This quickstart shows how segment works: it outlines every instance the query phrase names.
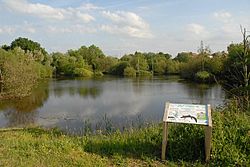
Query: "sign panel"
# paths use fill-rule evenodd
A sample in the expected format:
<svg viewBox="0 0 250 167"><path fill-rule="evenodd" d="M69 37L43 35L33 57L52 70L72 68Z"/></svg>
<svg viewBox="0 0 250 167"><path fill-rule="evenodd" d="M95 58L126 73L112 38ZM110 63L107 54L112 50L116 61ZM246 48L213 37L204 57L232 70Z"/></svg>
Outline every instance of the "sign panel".
<svg viewBox="0 0 250 167"><path fill-rule="evenodd" d="M168 112L167 117L167 122L182 123L198 124L203 125L208 125L208 112L207 105L203 105L187 104L182 104L170 103L167 112Z"/></svg>

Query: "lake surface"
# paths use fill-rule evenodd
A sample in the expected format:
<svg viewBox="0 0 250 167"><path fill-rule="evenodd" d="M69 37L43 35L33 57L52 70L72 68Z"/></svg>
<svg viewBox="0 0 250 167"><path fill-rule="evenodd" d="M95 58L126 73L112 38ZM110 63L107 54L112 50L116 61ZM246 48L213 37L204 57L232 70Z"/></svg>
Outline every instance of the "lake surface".
<svg viewBox="0 0 250 167"><path fill-rule="evenodd" d="M122 129L141 126L150 123L160 122L162 120L165 103L167 101L178 103L187 103L204 104L209 103L214 107L222 104L225 99L225 93L219 85L202 85L185 82L174 75L169 77L156 77L148 79L134 78L105 77L96 79L52 79L46 82L42 82L33 92L31 96L18 100L0 101L0 127L23 127L30 126L57 127L69 133L81 134L88 130L110 130L118 128Z"/></svg>

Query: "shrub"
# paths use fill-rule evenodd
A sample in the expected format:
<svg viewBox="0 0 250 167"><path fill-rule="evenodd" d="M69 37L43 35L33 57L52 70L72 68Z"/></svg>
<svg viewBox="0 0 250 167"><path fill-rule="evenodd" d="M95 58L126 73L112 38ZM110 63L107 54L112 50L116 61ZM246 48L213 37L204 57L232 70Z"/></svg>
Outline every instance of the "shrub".
<svg viewBox="0 0 250 167"><path fill-rule="evenodd" d="M111 68L110 73L114 75L118 75L122 76L124 73L124 69L129 66L129 63L124 61L117 63L116 65Z"/></svg>
<svg viewBox="0 0 250 167"><path fill-rule="evenodd" d="M126 67L124 70L124 71L123 75L126 76L135 77L136 75L136 70L132 67Z"/></svg>
<svg viewBox="0 0 250 167"><path fill-rule="evenodd" d="M152 73L148 71L140 70L138 74L140 76L152 76Z"/></svg>
<svg viewBox="0 0 250 167"><path fill-rule="evenodd" d="M196 80L200 82L208 81L209 80L211 76L209 72L205 71L200 71L196 73L195 76Z"/></svg>
<svg viewBox="0 0 250 167"><path fill-rule="evenodd" d="M94 72L94 76L97 77L102 77L103 75L104 74L100 71L96 71L98 72Z"/></svg>
<svg viewBox="0 0 250 167"><path fill-rule="evenodd" d="M1 49L0 50L0 67L2 75L3 92L1 92L0 97L1 98L21 97L24 96L28 95L31 91L34 85L36 84L39 77L38 71L34 69L36 69L36 62L29 57L29 56L24 53L24 51L19 48L7 52Z"/></svg>
<svg viewBox="0 0 250 167"><path fill-rule="evenodd" d="M83 68L75 68L74 71L74 75L80 77L91 77L95 74L91 71Z"/></svg>

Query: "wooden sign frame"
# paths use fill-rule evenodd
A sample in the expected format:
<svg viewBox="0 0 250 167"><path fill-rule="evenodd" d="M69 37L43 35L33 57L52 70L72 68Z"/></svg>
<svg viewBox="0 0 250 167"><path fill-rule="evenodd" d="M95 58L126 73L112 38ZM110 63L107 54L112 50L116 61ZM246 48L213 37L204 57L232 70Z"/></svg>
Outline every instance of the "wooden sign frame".
<svg viewBox="0 0 250 167"><path fill-rule="evenodd" d="M166 160L166 152L168 133L168 123L182 123L197 124L205 126L205 161L209 161L210 159L211 146L212 134L212 125L211 108L210 104L205 105L187 104L182 104L166 102L165 107L163 119L163 131L162 150L162 154L161 156L162 160ZM199 117L201 112L206 117Z"/></svg>

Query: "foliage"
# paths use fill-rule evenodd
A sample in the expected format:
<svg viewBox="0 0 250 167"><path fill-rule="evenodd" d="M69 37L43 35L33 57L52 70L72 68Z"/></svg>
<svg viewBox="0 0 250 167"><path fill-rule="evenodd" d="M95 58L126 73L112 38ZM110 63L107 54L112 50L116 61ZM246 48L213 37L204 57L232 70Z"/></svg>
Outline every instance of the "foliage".
<svg viewBox="0 0 250 167"><path fill-rule="evenodd" d="M199 71L201 71L201 69L202 59L199 57L194 58L190 59L187 63L183 63L181 67L181 76L186 79L191 79L195 78L195 74Z"/></svg>
<svg viewBox="0 0 250 167"><path fill-rule="evenodd" d="M20 37L12 41L12 42L10 46L6 45L3 45L1 48L7 51L14 50L15 48L19 48L25 51L25 55L26 54L32 59L37 62L42 64L43 65L50 66L52 61L52 58L48 55L47 51L43 48L41 46L38 42L35 42L27 38L24 38Z"/></svg>
<svg viewBox="0 0 250 167"><path fill-rule="evenodd" d="M149 68L147 61L142 53L138 52L136 52L129 63L130 63L131 66L138 71L141 70L147 71Z"/></svg>
<svg viewBox="0 0 250 167"><path fill-rule="evenodd" d="M176 57L175 56L174 60L181 62L187 63L192 57L192 52L180 52L182 53L178 53Z"/></svg>
<svg viewBox="0 0 250 167"><path fill-rule="evenodd" d="M168 60L164 57L162 56L157 56L155 57L154 58L154 73L155 73L160 75L165 74L167 65L166 61Z"/></svg>
<svg viewBox="0 0 250 167"><path fill-rule="evenodd" d="M102 77L104 74L100 71L96 71L95 73L94 71L94 76L97 77Z"/></svg>
<svg viewBox="0 0 250 167"><path fill-rule="evenodd" d="M132 67L126 67L124 70L124 75L123 73L124 76L135 77L136 75L136 70Z"/></svg>
<svg viewBox="0 0 250 167"><path fill-rule="evenodd" d="M41 52L41 54L46 55L47 53L44 48L42 48L40 44L37 42L35 42L26 38L18 37L20 38L18 38L13 41L12 42L10 46L11 49L13 49L17 47L19 47L23 50L27 52L28 51L32 52L33 53L37 52Z"/></svg>
<svg viewBox="0 0 250 167"><path fill-rule="evenodd" d="M152 73L148 71L142 70L140 70L139 73L136 74L139 76L152 76Z"/></svg>
<svg viewBox="0 0 250 167"><path fill-rule="evenodd" d="M91 71L84 68L75 68L73 72L71 73L75 76L80 77L90 77L94 75L95 74Z"/></svg>
<svg viewBox="0 0 250 167"><path fill-rule="evenodd" d="M228 47L228 58L225 63L224 65L223 78L225 82L224 81L224 86L227 88L231 89L238 88L244 86L245 83L244 83L242 58L241 58L244 51L244 48L242 43L238 44L230 44ZM250 57L250 48L248 51L248 57ZM248 67L250 64L248 63L250 63L248 59L247 60Z"/></svg>
<svg viewBox="0 0 250 167"><path fill-rule="evenodd" d="M110 73L114 75L118 75L122 76L124 73L124 69L127 67L129 67L129 63L125 61L122 61L120 62L115 65L110 69Z"/></svg>
<svg viewBox="0 0 250 167"><path fill-rule="evenodd" d="M213 158L211 162L212 166L247 166L250 162L250 123L250 118L249 113L245 113L241 112L239 107L236 103L232 102L227 105L226 107L221 109L220 112L213 113L213 129L212 156Z"/></svg>
<svg viewBox="0 0 250 167"><path fill-rule="evenodd" d="M197 81L202 81L202 82L206 81L210 81L209 80L211 76L209 72L205 71L198 71L195 75L195 79L196 77Z"/></svg>
<svg viewBox="0 0 250 167"><path fill-rule="evenodd" d="M166 65L166 73L169 74L180 74L181 70L181 67L183 63L179 62L180 61L171 60L167 60Z"/></svg>
<svg viewBox="0 0 250 167"><path fill-rule="evenodd" d="M224 65L226 58L224 55L220 55L216 56L216 55L212 57L214 58L210 58L206 60L205 69L211 73L212 74L219 77L220 79L221 75L222 71L223 71Z"/></svg>
<svg viewBox="0 0 250 167"><path fill-rule="evenodd" d="M15 48L14 50L4 51L6 50L0 49L0 68L1 72L2 86L3 88L0 96L3 98L20 97L28 95L31 91L33 87L40 78L50 77L52 73L52 71L51 67L47 66L45 66L36 62L31 58L24 51L19 48Z"/></svg>

